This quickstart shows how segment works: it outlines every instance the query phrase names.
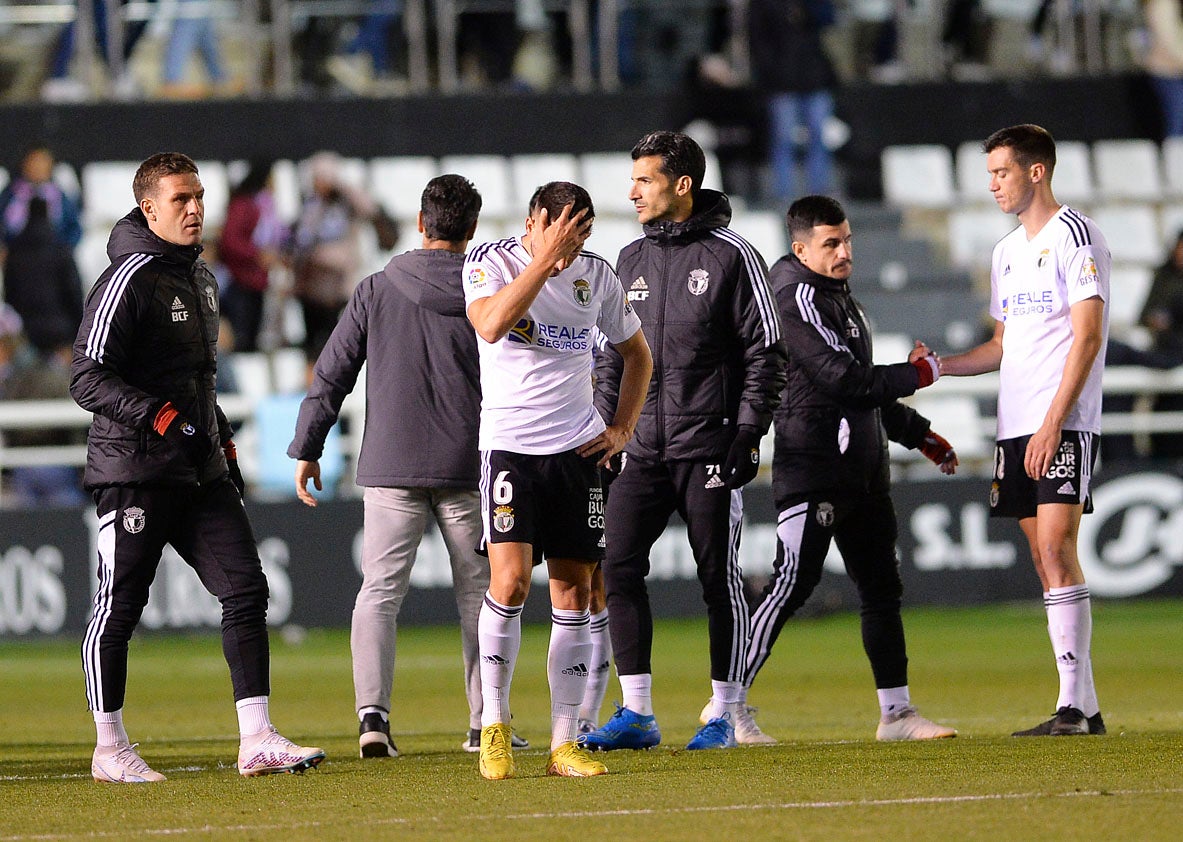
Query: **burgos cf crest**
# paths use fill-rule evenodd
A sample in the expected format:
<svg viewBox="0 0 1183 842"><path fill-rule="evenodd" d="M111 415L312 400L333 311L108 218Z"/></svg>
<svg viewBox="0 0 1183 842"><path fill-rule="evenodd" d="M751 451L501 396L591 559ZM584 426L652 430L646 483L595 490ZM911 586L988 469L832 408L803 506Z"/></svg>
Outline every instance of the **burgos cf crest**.
<svg viewBox="0 0 1183 842"><path fill-rule="evenodd" d="M816 520L819 525L823 527L829 527L833 525L834 519L834 511L832 503L826 502L822 502L818 504L816 515Z"/></svg>
<svg viewBox="0 0 1183 842"><path fill-rule="evenodd" d="M498 532L505 533L512 529L515 521L513 507L504 505L495 508L493 514L493 523L494 527Z"/></svg>
<svg viewBox="0 0 1183 842"><path fill-rule="evenodd" d="M592 299L591 284L585 279L581 278L573 281L573 293L575 301L582 307L588 307L591 303Z"/></svg>
<svg viewBox="0 0 1183 842"><path fill-rule="evenodd" d="M709 286L709 273L705 270L700 268L690 271L688 279L688 289L694 295L701 295L706 292Z"/></svg>
<svg viewBox="0 0 1183 842"><path fill-rule="evenodd" d="M137 507L130 507L124 510L123 519L123 524L126 532L133 534L139 533L144 529L146 522L146 515L144 509Z"/></svg>

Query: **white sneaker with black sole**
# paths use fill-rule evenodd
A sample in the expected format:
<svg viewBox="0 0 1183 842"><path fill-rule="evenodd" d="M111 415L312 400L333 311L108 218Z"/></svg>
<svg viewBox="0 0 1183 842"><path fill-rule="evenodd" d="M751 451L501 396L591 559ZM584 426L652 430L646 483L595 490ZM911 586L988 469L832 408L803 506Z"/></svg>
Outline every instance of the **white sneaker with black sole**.
<svg viewBox="0 0 1183 842"><path fill-rule="evenodd" d="M359 752L361 758L397 758L399 753L391 738L389 722L378 713L372 712L364 716L359 725Z"/></svg>
<svg viewBox="0 0 1183 842"><path fill-rule="evenodd" d="M461 743L462 749L467 752L475 753L480 751L480 744L481 728L470 728L468 738ZM528 748L530 744L525 738L521 737L515 733L511 734L511 747L515 750Z"/></svg>

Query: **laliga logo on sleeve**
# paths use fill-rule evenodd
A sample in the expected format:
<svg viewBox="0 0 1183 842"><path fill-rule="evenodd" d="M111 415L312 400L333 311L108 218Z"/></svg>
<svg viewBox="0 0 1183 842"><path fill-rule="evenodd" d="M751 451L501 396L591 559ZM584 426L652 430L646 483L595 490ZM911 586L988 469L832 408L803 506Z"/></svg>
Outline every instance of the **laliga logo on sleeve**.
<svg viewBox="0 0 1183 842"><path fill-rule="evenodd" d="M476 288L484 286L487 279L486 274L483 268L479 266L475 266L468 269L465 279L469 286Z"/></svg>

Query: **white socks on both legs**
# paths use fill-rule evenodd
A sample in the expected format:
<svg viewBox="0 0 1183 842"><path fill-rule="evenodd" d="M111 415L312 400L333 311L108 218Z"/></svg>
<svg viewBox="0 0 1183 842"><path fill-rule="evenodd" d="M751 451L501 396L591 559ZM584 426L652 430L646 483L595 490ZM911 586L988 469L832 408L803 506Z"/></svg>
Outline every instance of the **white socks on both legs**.
<svg viewBox="0 0 1183 842"><path fill-rule="evenodd" d="M1067 706L1079 709L1088 717L1099 712L1091 666L1091 605L1087 584L1049 589L1044 598L1049 632L1060 680L1060 686L1057 709Z"/></svg>
<svg viewBox="0 0 1183 842"><path fill-rule="evenodd" d="M737 719L735 715L740 707L745 703L746 695L746 689L741 682L725 682L712 680L712 695L710 705L712 718L717 718L726 713L732 713L732 723Z"/></svg>
<svg viewBox="0 0 1183 842"><path fill-rule="evenodd" d="M579 712L588 680L593 647L589 623L589 613L587 609L580 611L552 609L552 627L547 662L547 668L552 704L552 751L567 742L574 741L578 733Z"/></svg>
<svg viewBox="0 0 1183 842"><path fill-rule="evenodd" d="M499 723L510 725L509 695L512 678L521 642L521 618L522 606L507 606L497 603L487 592L478 617L478 639L482 685L483 707L481 721L483 727Z"/></svg>
<svg viewBox="0 0 1183 842"><path fill-rule="evenodd" d="M131 743L125 729L122 716L122 709L112 712L93 711L93 716L96 727L97 737L96 744L101 747L112 747L117 745Z"/></svg>
<svg viewBox="0 0 1183 842"><path fill-rule="evenodd" d="M608 626L608 610L604 610L590 616L590 629L592 648L588 664L589 669L587 683L579 713L579 717L599 724L600 713L606 692L611 669L612 655L611 641Z"/></svg>

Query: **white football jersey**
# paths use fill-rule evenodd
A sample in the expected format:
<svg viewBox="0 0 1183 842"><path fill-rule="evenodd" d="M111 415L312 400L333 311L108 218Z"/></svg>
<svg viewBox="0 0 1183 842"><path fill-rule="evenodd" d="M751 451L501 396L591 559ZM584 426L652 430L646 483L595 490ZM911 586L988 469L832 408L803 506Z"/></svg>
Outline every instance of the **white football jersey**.
<svg viewBox="0 0 1183 842"><path fill-rule="evenodd" d="M1063 429L1100 433L1102 378L1109 325L1111 255L1104 237L1093 221L1069 206L1063 206L1030 241L1021 225L1001 240L993 250L990 314L1004 325L998 408L998 440L1034 434L1042 424L1062 378L1073 335L1070 320L1070 306L1088 298L1099 297L1106 302L1103 318L1103 342L1078 400L1063 423Z"/></svg>
<svg viewBox="0 0 1183 842"><path fill-rule="evenodd" d="M531 455L560 453L592 440L605 429L605 423L594 407L591 373L594 328L598 328L612 345L631 338L641 326L612 267L600 256L584 251L564 271L548 279L523 318L500 340L491 344L478 337L483 397L479 431L480 450L502 450ZM463 271L466 307L479 298L491 296L522 273L532 258L518 237L478 246L467 258Z"/></svg>

